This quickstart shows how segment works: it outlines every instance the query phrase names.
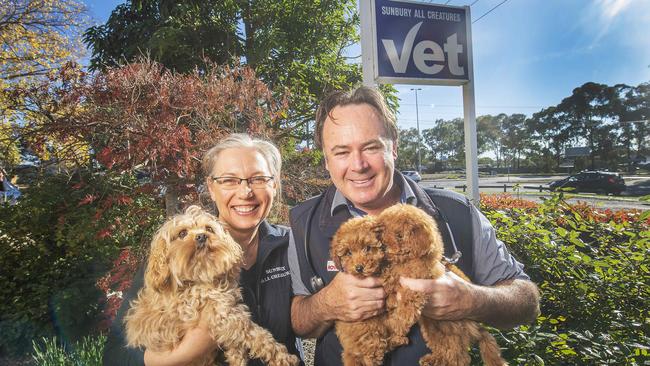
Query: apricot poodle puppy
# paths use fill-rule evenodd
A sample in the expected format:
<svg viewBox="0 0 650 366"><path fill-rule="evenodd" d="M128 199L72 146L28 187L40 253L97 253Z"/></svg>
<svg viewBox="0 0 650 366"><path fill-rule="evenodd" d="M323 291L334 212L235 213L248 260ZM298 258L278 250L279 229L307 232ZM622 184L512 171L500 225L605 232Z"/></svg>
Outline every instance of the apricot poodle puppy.
<svg viewBox="0 0 650 366"><path fill-rule="evenodd" d="M339 270L360 277L381 276L385 265L384 256L385 258L384 248L379 239L379 228L373 217L351 218L339 228L332 241L330 255ZM382 364L384 356L388 349L388 329L386 325L386 313L361 322L351 322L337 321L335 325L338 338L343 347L342 361L345 366L358 365L370 366Z"/></svg>
<svg viewBox="0 0 650 366"><path fill-rule="evenodd" d="M397 204L383 211L377 218L381 228L381 241L385 248L385 259L389 263L383 273L384 288L387 294L386 304L388 316L387 325L390 330L389 348L407 344L409 340L406 336L413 325L418 322L424 340L431 352L420 359L420 365L469 365L471 360L468 350L472 343L478 342L482 359L485 364L491 366L502 366L508 364L500 357L500 350L493 336L478 323L470 320L447 321L431 319L421 315L426 301L424 294L404 288L398 282L401 276L422 279L436 279L444 274L444 266L435 265L443 260L444 245L436 223L430 215L413 205ZM469 282L469 279L456 267L450 265L446 267Z"/></svg>
<svg viewBox="0 0 650 366"><path fill-rule="evenodd" d="M158 352L170 351L178 345L188 330L197 326L200 319L208 324L210 335L220 348L195 360L191 365L213 365L218 354L222 349L228 364L242 366L247 364L248 357L259 358L267 364L281 366L298 365L298 358L288 353L285 346L277 343L269 332L252 321L247 307L243 302L238 283L238 278L243 254L241 248L224 230L215 217L203 211L197 206L191 206L185 212L170 219L158 230L152 242L145 274L145 285L133 302L125 320L128 345L132 347L142 347Z"/></svg>

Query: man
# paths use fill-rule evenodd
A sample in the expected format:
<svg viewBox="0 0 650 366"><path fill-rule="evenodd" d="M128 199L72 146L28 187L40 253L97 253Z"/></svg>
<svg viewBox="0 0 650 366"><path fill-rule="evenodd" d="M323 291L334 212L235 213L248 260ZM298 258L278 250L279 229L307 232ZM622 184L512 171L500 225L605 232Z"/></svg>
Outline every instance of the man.
<svg viewBox="0 0 650 366"><path fill-rule="evenodd" d="M398 133L394 118L380 93L373 88L362 87L349 92L338 92L326 97L317 110L315 141L324 153L326 166L333 184L321 195L296 206L290 213L292 235L290 239L289 260L295 296L291 308L292 325L298 336L318 338L315 356L315 366L341 365L341 348L332 326L335 320L356 321L367 319L384 311L384 292L378 278L360 279L346 273L338 272L329 257L329 242L341 223L352 217L364 215L375 215L394 204L401 202L415 205L423 209L436 219L445 243L446 256L463 253L457 265L471 278L473 283L466 282L450 272L436 280L400 279L403 285L426 294L428 299L424 312L426 316L437 319L471 319L499 328L509 328L535 319L539 312L539 295L536 287L523 271L523 266L510 255L502 242L496 240L494 230L486 218L462 195L444 190L424 190L394 169ZM409 344L392 351L385 359L385 365L417 365L420 357L428 352L417 325L409 333Z"/></svg>

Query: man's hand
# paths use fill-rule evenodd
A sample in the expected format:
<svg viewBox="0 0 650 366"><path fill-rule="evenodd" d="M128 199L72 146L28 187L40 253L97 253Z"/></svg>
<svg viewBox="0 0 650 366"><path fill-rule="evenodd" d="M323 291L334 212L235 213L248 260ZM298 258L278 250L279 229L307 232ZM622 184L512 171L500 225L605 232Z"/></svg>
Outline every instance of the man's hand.
<svg viewBox="0 0 650 366"><path fill-rule="evenodd" d="M298 336L316 338L322 335L332 324L334 320L353 321L364 320L383 312L385 305L385 294L381 282L378 278L370 277L361 279L345 273L339 272L327 286L317 293L310 296L295 296L292 303L291 316L293 329Z"/></svg>
<svg viewBox="0 0 650 366"><path fill-rule="evenodd" d="M358 278L352 275L341 272L337 274L329 285L323 289L323 300L327 309L326 319L331 320L356 321L364 320L379 314L384 311L384 304L385 294L380 280L374 277Z"/></svg>
<svg viewBox="0 0 650 366"><path fill-rule="evenodd" d="M497 283L493 286L479 286L466 281L452 272L446 272L443 276L432 280L404 278L399 279L402 285L415 291L425 292L428 300L422 314L434 319L448 320L469 319L485 323L488 325L502 329L508 329L527 322L532 322L539 314L539 293L535 284L527 280L518 279L506 280Z"/></svg>
<svg viewBox="0 0 650 366"><path fill-rule="evenodd" d="M475 298L476 294L473 285L452 272L445 271L443 275L436 279L415 279L402 277L399 282L404 286L412 290L425 293L428 300L423 311L426 316L433 319L448 320L456 320L470 318L473 313L475 305ZM436 264L443 267L441 263Z"/></svg>

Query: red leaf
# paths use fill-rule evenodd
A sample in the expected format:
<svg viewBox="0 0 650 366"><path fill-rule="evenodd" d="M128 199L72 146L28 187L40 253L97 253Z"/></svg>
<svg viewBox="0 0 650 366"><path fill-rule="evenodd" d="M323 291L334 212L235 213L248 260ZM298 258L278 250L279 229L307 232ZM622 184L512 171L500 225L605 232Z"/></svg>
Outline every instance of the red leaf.
<svg viewBox="0 0 650 366"><path fill-rule="evenodd" d="M111 230L108 228L106 228L100 231L96 234L96 237L100 239L103 239L107 237L111 236Z"/></svg>
<svg viewBox="0 0 650 366"><path fill-rule="evenodd" d="M97 196L89 194L87 194L78 204L78 206L80 206L92 203L93 202L96 200Z"/></svg>

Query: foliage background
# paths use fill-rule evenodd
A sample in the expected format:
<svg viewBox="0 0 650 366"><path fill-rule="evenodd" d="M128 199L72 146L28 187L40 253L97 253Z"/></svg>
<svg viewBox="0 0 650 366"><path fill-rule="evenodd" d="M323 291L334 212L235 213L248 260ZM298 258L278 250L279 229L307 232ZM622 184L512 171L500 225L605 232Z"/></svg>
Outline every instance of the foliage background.
<svg viewBox="0 0 650 366"><path fill-rule="evenodd" d="M328 183L320 152L310 149L312 118L316 103L330 90L352 86L360 81L360 67L346 59L344 49L358 40L355 0L308 0L210 1L132 0L117 7L106 24L86 29L85 7L75 0L0 0L0 164L11 169L27 157L37 159L28 179L19 179L24 196L17 206L0 205L0 298L0 356L29 352L34 340L49 337L35 348L38 363L73 364L87 355L97 361L102 336L76 343L86 335L101 334L119 304L119 292L124 290L156 227L181 204L201 198L199 158L209 143L228 133L238 131L255 132L276 141L284 156L284 204L274 208L272 220L286 223L288 207L320 191ZM635 211L614 212L567 204L556 195L542 206L506 197L483 197L483 210L543 291L542 315L535 324L499 334L506 357L516 364L642 364L648 360L648 266L648 220ZM585 83L555 106L550 106L531 116L501 114L478 117L480 151L494 153L493 166L546 172L557 170L565 147L587 143L593 154L575 165L631 170L633 157L649 153L647 125L619 123L624 120L647 119L650 114L650 83L634 86ZM398 168L414 167L416 144L424 144L423 160L426 168L451 167L464 160L461 120L441 121L418 137L412 130L401 131ZM92 49L90 73L75 63L81 55L80 36ZM381 87L394 111L398 103L392 86Z"/></svg>
<svg viewBox="0 0 650 366"><path fill-rule="evenodd" d="M583 204L568 205L561 194L557 194L540 205L506 196L485 196L482 200L482 210L497 229L497 237L504 241L516 256L526 267L526 272L542 291L541 314L535 324L499 334L499 343L506 348L504 356L514 364L537 365L541 364L602 365L644 365L649 360L650 328L650 255L650 225L638 210L622 211L600 210Z"/></svg>
<svg viewBox="0 0 650 366"><path fill-rule="evenodd" d="M18 205L0 205L0 234L2 249L0 256L0 282L4 284L0 290L0 333L4 335L0 340L0 354L20 354L30 349L32 340L45 336L58 335L63 342L74 342L89 334L96 334L103 319L103 302L106 297L95 284L109 269L113 258L125 247L139 248L149 241L154 229L164 217L163 211L151 196L142 192L135 179L127 175L93 174L79 171L72 176L57 175L44 177L36 185L29 187Z"/></svg>
<svg viewBox="0 0 650 366"><path fill-rule="evenodd" d="M484 154L481 164L489 165L490 170L502 172L528 172L535 173L560 171L560 164L570 159L565 156L565 148L583 146L589 148L589 156L573 158L576 172L585 169L595 169L633 172L644 159L650 157L650 130L646 121L650 116L650 83L642 83L636 86L618 84L613 86L591 82L587 82L573 90L571 94L556 105L545 108L528 117L522 114L511 114L484 115L476 117L478 154ZM437 120L434 127L422 130L419 142L424 170L430 172L464 167L464 122L460 117L452 120ZM417 130L413 128L400 131L399 151L401 155L396 165L401 169L413 169L416 165L415 149L418 145ZM639 121L633 123L623 121Z"/></svg>

